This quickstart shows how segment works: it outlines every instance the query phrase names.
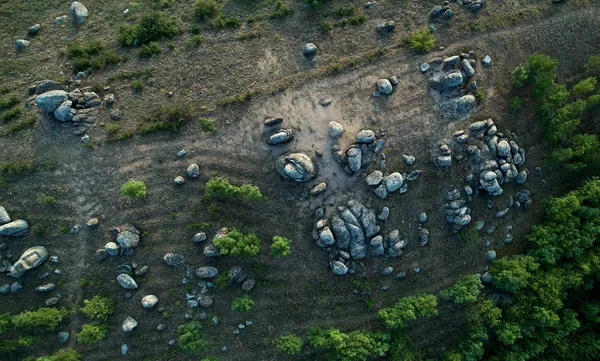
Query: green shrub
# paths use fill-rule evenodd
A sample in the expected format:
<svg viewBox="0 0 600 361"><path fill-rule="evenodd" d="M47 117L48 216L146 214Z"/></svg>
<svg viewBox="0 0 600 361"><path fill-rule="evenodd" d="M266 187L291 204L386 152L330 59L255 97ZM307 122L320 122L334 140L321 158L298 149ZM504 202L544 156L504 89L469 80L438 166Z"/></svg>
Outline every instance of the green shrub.
<svg viewBox="0 0 600 361"><path fill-rule="evenodd" d="M281 0L277 0L275 3L275 10L273 11L269 14L269 18L273 19L276 18L283 18L293 13L293 8L286 3L285 3Z"/></svg>
<svg viewBox="0 0 600 361"><path fill-rule="evenodd" d="M321 22L321 30L324 32L330 32L333 28L332 23L329 21L325 20Z"/></svg>
<svg viewBox="0 0 600 361"><path fill-rule="evenodd" d="M7 131L10 134L18 132L27 128L33 125L37 122L37 118L33 116L29 117L28 117L21 121L10 125Z"/></svg>
<svg viewBox="0 0 600 361"><path fill-rule="evenodd" d="M600 55L594 55L589 57L587 62L584 67L585 71L588 76L591 76L600 77Z"/></svg>
<svg viewBox="0 0 600 361"><path fill-rule="evenodd" d="M532 272L538 269L539 265L535 261L534 257L523 255L514 255L516 256L506 257L495 261L491 270L494 285L499 288L511 292L515 292L520 289L528 286L533 277Z"/></svg>
<svg viewBox="0 0 600 361"><path fill-rule="evenodd" d="M193 35L191 38L193 44L198 45L200 45L204 40L204 38L200 35Z"/></svg>
<svg viewBox="0 0 600 361"><path fill-rule="evenodd" d="M139 80L134 80L131 84L132 91L133 90L137 92L141 92L142 91L144 87L143 83Z"/></svg>
<svg viewBox="0 0 600 361"><path fill-rule="evenodd" d="M212 132L216 131L216 128L215 121L211 119L201 117L200 119L199 117L199 121L201 129L206 132Z"/></svg>
<svg viewBox="0 0 600 361"><path fill-rule="evenodd" d="M49 330L54 330L69 313L66 308L56 309L58 308L40 308L34 311L26 311L18 314L13 317L12 320L13 325L17 328L30 329L39 328L43 327Z"/></svg>
<svg viewBox="0 0 600 361"><path fill-rule="evenodd" d="M206 184L205 197L208 200L218 199L219 200L231 200L254 201L262 199L262 195L259 188L253 185L243 185L239 187L231 184L227 179L216 176L210 179Z"/></svg>
<svg viewBox="0 0 600 361"><path fill-rule="evenodd" d="M149 116L145 120L145 121L138 125L138 131L142 134L150 133L161 130L167 130L176 131L195 118L193 107L188 103L180 103L178 104L163 104Z"/></svg>
<svg viewBox="0 0 600 361"><path fill-rule="evenodd" d="M482 283L479 275L467 275L462 277L450 288L440 292L440 297L446 300L449 300L455 303L459 304L471 302L475 302L481 291L484 287Z"/></svg>
<svg viewBox="0 0 600 361"><path fill-rule="evenodd" d="M76 334L78 343L81 344L93 343L98 342L105 338L108 331L108 325L102 324L92 323L94 324L84 324L82 327L80 332Z"/></svg>
<svg viewBox="0 0 600 361"><path fill-rule="evenodd" d="M138 45L148 44L151 42L166 39L170 39L179 34L180 30L177 19L163 12L157 11L153 11L153 12L146 14L134 25L123 25L120 29L119 42L124 46L132 46L136 39Z"/></svg>
<svg viewBox="0 0 600 361"><path fill-rule="evenodd" d="M484 103L486 99L486 95L485 93L481 88L477 88L474 92L474 95L478 103Z"/></svg>
<svg viewBox="0 0 600 361"><path fill-rule="evenodd" d="M293 334L281 336L276 340L277 350L282 353L293 355L300 353L303 345L302 339Z"/></svg>
<svg viewBox="0 0 600 361"><path fill-rule="evenodd" d="M222 15L212 20L212 25L217 28L221 28L230 27L235 28L240 27L242 23L241 19L237 16L226 16Z"/></svg>
<svg viewBox="0 0 600 361"><path fill-rule="evenodd" d="M91 319L99 319L105 321L107 320L109 316L113 314L115 310L115 302L111 298L105 297L101 297L96 295L91 299L87 299L83 301L84 305L80 310L87 316Z"/></svg>
<svg viewBox="0 0 600 361"><path fill-rule="evenodd" d="M271 255L276 257L280 257L287 256L291 254L290 245L292 241L286 238L279 236L275 236L274 235L273 240L271 247Z"/></svg>
<svg viewBox="0 0 600 361"><path fill-rule="evenodd" d="M407 42L410 48L420 53L426 53L430 51L435 46L436 42L435 38L431 33L429 29L425 28L411 34L407 40Z"/></svg>
<svg viewBox="0 0 600 361"><path fill-rule="evenodd" d="M380 333L369 333L359 330L346 334L337 329L330 329L312 328L309 332L307 338L311 346L318 350L322 350L327 351L327 360L334 361L365 361L372 358L372 356L384 356L390 348L388 341L390 338L390 334Z"/></svg>
<svg viewBox="0 0 600 361"><path fill-rule="evenodd" d="M214 0L196 0L194 3L194 11L195 15L199 20L203 20L215 18L217 16L221 13L221 6L218 1Z"/></svg>
<svg viewBox="0 0 600 361"><path fill-rule="evenodd" d="M402 297L398 301L393 307L383 309L379 311L379 315L386 327L390 329L396 329L406 327L408 321L421 317L437 315L437 300L434 295L422 294L421 295Z"/></svg>
<svg viewBox="0 0 600 361"><path fill-rule="evenodd" d="M43 204L49 204L47 205L57 204L58 202L56 198L52 196L42 193L38 193L37 196L37 201Z"/></svg>
<svg viewBox="0 0 600 361"><path fill-rule="evenodd" d="M246 313L250 311L255 304L255 303L249 295L244 295L234 299L232 302L231 310L234 311L242 313Z"/></svg>
<svg viewBox="0 0 600 361"><path fill-rule="evenodd" d="M35 170L36 166L32 161L24 160L17 162L11 162L11 161L0 163L0 173L6 173L10 175L14 175L23 173Z"/></svg>
<svg viewBox="0 0 600 361"><path fill-rule="evenodd" d="M365 16L361 14L353 16L352 15L349 19L348 17L348 22L352 25L358 25L362 24L365 20Z"/></svg>
<svg viewBox="0 0 600 361"><path fill-rule="evenodd" d="M31 227L32 233L36 236L43 236L46 232L46 226L40 223L36 223Z"/></svg>
<svg viewBox="0 0 600 361"><path fill-rule="evenodd" d="M356 9L353 5L343 6L343 5L333 11L333 15L335 16L342 17L349 17L355 14Z"/></svg>
<svg viewBox="0 0 600 361"><path fill-rule="evenodd" d="M1 114L0 112L0 122L7 122L12 120L20 116L23 112L24 111L20 108L18 107L14 107L10 109L2 112Z"/></svg>
<svg viewBox="0 0 600 361"><path fill-rule="evenodd" d="M67 349L61 349L48 358L47 361L76 361L80 361L82 356L79 352L73 349L69 348ZM46 360L42 360L43 359L39 358L35 361L46 361Z"/></svg>
<svg viewBox="0 0 600 361"><path fill-rule="evenodd" d="M216 284L218 288L223 288L221 289L227 288L230 284L231 286L231 274L228 272L220 272L215 279L215 284Z"/></svg>
<svg viewBox="0 0 600 361"><path fill-rule="evenodd" d="M2 313L1 315L0 313L0 336L7 332L8 331L12 328L12 317L10 314L6 313Z"/></svg>
<svg viewBox="0 0 600 361"><path fill-rule="evenodd" d="M515 112L521 109L523 105L523 100L521 97L517 96L513 96L510 100L508 106L509 110Z"/></svg>
<svg viewBox="0 0 600 361"><path fill-rule="evenodd" d="M8 355L10 360L18 353L23 351L23 349L30 348L37 345L38 338L33 336L20 336L16 339L8 339L0 340L0 355L4 354Z"/></svg>
<svg viewBox="0 0 600 361"><path fill-rule="evenodd" d="M202 326L198 321L194 321L185 324L178 329L179 347L186 352L194 354L197 354L206 349L209 345L208 341L205 340L202 331Z"/></svg>
<svg viewBox="0 0 600 361"><path fill-rule="evenodd" d="M130 198L137 199L145 198L147 193L146 185L143 181L139 181L132 179L130 179L122 185L120 191L122 196L125 196Z"/></svg>
<svg viewBox="0 0 600 361"><path fill-rule="evenodd" d="M115 50L111 49L106 49L101 41L97 40L93 40L88 43L83 45L75 44L71 44L67 45L67 58L72 61L74 72L85 71L90 72L104 68L110 65L116 65L122 60Z"/></svg>
<svg viewBox="0 0 600 361"><path fill-rule="evenodd" d="M138 55L143 58L149 58L162 52L162 50L159 44L155 42L150 42L150 43L142 45L138 51Z"/></svg>
<svg viewBox="0 0 600 361"><path fill-rule="evenodd" d="M257 254L260 250L260 239L252 233L244 235L235 228L232 228L225 237L218 238L213 240L213 244L217 247L222 255L226 255L229 254L234 256L238 255L245 256L252 256Z"/></svg>
<svg viewBox="0 0 600 361"><path fill-rule="evenodd" d="M5 110L13 107L20 103L20 99L17 97L13 95L14 96L9 96L4 98L0 98L0 110Z"/></svg>

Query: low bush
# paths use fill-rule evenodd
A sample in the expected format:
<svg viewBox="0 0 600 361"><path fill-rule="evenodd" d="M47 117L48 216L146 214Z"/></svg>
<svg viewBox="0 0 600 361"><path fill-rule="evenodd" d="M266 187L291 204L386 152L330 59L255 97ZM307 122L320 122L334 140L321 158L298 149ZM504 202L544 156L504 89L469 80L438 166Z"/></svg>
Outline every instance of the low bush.
<svg viewBox="0 0 600 361"><path fill-rule="evenodd" d="M219 2L215 0L196 0L194 3L194 11L195 15L199 20L203 20L210 19L217 17L221 12L221 6Z"/></svg>
<svg viewBox="0 0 600 361"><path fill-rule="evenodd" d="M242 313L248 313L252 308L255 304L255 303L249 295L244 295L234 299L232 303L231 310L234 311Z"/></svg>
<svg viewBox="0 0 600 361"><path fill-rule="evenodd" d="M426 294L421 295L401 297L393 307L383 309L379 311L379 315L386 327L390 329L397 329L406 327L408 321L416 319L420 317L438 315L437 306L437 300L434 295Z"/></svg>
<svg viewBox="0 0 600 361"><path fill-rule="evenodd" d="M255 234L251 233L245 235L240 232L236 228L232 228L225 237L218 238L213 240L213 244L217 247L222 255L226 255L229 254L235 256L239 255L244 256L252 256L257 254L260 250L260 240Z"/></svg>
<svg viewBox="0 0 600 361"><path fill-rule="evenodd" d="M435 37L431 33L429 29L425 28L411 34L407 40L408 46L412 49L420 53L426 53L430 51L435 46L436 42Z"/></svg>
<svg viewBox="0 0 600 361"><path fill-rule="evenodd" d="M80 332L76 334L78 343L81 344L93 343L98 342L105 338L108 331L108 326L105 324L92 323L94 324L84 324L82 327Z"/></svg>
<svg viewBox="0 0 600 361"><path fill-rule="evenodd" d="M194 321L185 324L178 329L179 347L186 352L194 354L197 354L201 352L206 349L209 345L208 341L205 340L202 331L202 326L198 321Z"/></svg>
<svg viewBox="0 0 600 361"><path fill-rule="evenodd" d="M200 119L199 117L199 121L201 129L206 132L212 132L216 131L216 128L215 121L211 119L201 117Z"/></svg>
<svg viewBox="0 0 600 361"><path fill-rule="evenodd" d="M130 84L133 91L134 90L136 92L140 92L142 91L144 87L143 83L139 80L135 80Z"/></svg>
<svg viewBox="0 0 600 361"><path fill-rule="evenodd" d="M275 3L275 10L273 11L269 14L269 18L273 19L278 18L283 18L293 13L293 8L286 3L285 3L281 0L277 0Z"/></svg>
<svg viewBox="0 0 600 361"><path fill-rule="evenodd" d="M276 257L280 257L287 256L291 254L290 245L292 241L286 238L279 236L275 236L274 235L273 240L271 247L271 255Z"/></svg>
<svg viewBox="0 0 600 361"><path fill-rule="evenodd" d="M143 44L138 51L138 55L143 58L149 58L162 52L162 50L159 44L155 42L151 42L147 44Z"/></svg>
<svg viewBox="0 0 600 361"><path fill-rule="evenodd" d="M275 342L277 346L277 350L282 353L293 355L300 353L302 349L303 343L302 339L297 336L293 334L289 334L291 335L280 336Z"/></svg>
<svg viewBox="0 0 600 361"><path fill-rule="evenodd" d="M176 131L189 122L194 119L194 114L193 107L188 103L180 103L178 104L163 104L149 116L142 123L138 124L138 132L144 134L162 130L167 130Z"/></svg>
<svg viewBox="0 0 600 361"><path fill-rule="evenodd" d="M12 321L13 325L17 328L27 329L44 328L50 330L54 330L69 313L66 308L56 309L58 308L40 308L34 311L26 311L13 316Z"/></svg>
<svg viewBox="0 0 600 361"><path fill-rule="evenodd" d="M115 302L111 298L105 297L101 297L96 295L91 299L87 299L83 301L84 305L80 310L88 317L91 319L99 319L105 321L107 320L109 316L113 314L115 310Z"/></svg>
<svg viewBox="0 0 600 361"><path fill-rule="evenodd" d="M462 277L451 287L440 292L440 296L442 299L449 300L455 303L460 304L476 301L481 291L484 287L482 283L479 275L467 275Z"/></svg>
<svg viewBox="0 0 600 361"><path fill-rule="evenodd" d="M237 16L228 16L222 15L212 20L212 25L217 28L222 28L229 27L236 28L242 25L242 19Z"/></svg>
<svg viewBox="0 0 600 361"><path fill-rule="evenodd" d="M74 72L84 71L89 72L105 68L110 65L117 65L122 59L114 49L106 49L103 43L98 40L93 40L86 44L69 44L67 47L67 58L72 61L73 69Z"/></svg>
<svg viewBox="0 0 600 361"><path fill-rule="evenodd" d="M155 41L166 39L170 39L179 34L180 30L177 19L164 12L158 11L154 11L143 16L136 24L130 25L122 25L119 32L119 42L124 46L131 46L135 43L140 46Z"/></svg>
<svg viewBox="0 0 600 361"><path fill-rule="evenodd" d="M122 196L124 196L135 199L141 199L146 197L147 193L146 185L143 181L139 181L131 179L124 183L121 187L120 191Z"/></svg>
<svg viewBox="0 0 600 361"><path fill-rule="evenodd" d="M20 116L23 112L23 110L19 107L14 107L0 113L0 122L8 122Z"/></svg>
<svg viewBox="0 0 600 361"><path fill-rule="evenodd" d="M220 200L255 201L262 199L262 195L259 188L253 185L248 185L236 186L231 184L227 179L217 176L210 179L206 184L205 197L206 200L211 200L215 199Z"/></svg>

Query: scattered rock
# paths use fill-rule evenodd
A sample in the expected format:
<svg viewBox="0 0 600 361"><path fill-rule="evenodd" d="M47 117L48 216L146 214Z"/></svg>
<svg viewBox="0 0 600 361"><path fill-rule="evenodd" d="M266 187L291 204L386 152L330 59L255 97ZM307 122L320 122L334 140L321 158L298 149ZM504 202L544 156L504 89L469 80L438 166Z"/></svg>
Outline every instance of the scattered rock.
<svg viewBox="0 0 600 361"><path fill-rule="evenodd" d="M84 5L77 1L72 3L70 8L72 16L76 25L80 25L84 23L88 16L88 10Z"/></svg>
<svg viewBox="0 0 600 361"><path fill-rule="evenodd" d="M0 206L0 225L2 225L10 222L11 220L10 216L9 215L4 207Z"/></svg>
<svg viewBox="0 0 600 361"><path fill-rule="evenodd" d="M181 176L178 176L174 178L174 184L179 185L181 185L185 183L185 178Z"/></svg>
<svg viewBox="0 0 600 361"><path fill-rule="evenodd" d="M333 273L339 275L344 275L348 272L348 268L345 264L340 261L336 261L331 264L331 268Z"/></svg>
<svg viewBox="0 0 600 361"><path fill-rule="evenodd" d="M97 218L91 218L86 222L86 226L93 228L97 227L99 223L99 219Z"/></svg>
<svg viewBox="0 0 600 361"><path fill-rule="evenodd" d="M312 57L316 56L318 49L316 45L312 43L308 43L304 45L304 55L308 57Z"/></svg>
<svg viewBox="0 0 600 361"><path fill-rule="evenodd" d="M61 300L57 297L53 297L45 300L45 305L50 307L51 306L55 306Z"/></svg>
<svg viewBox="0 0 600 361"><path fill-rule="evenodd" d="M344 130L343 126L335 121L331 121L328 126L328 132L330 137L335 138L340 137L342 134Z"/></svg>
<svg viewBox="0 0 600 361"><path fill-rule="evenodd" d="M158 297L154 295L147 295L143 297L141 301L143 307L147 309L149 309L155 306L158 302Z"/></svg>
<svg viewBox="0 0 600 361"><path fill-rule="evenodd" d="M272 126L280 123L283 122L283 118L277 117L275 118L269 118L264 121L264 125L267 126Z"/></svg>
<svg viewBox="0 0 600 361"><path fill-rule="evenodd" d="M125 332L132 332L134 329L138 327L138 321L133 318L134 317L128 316L124 321L122 325L122 331Z"/></svg>
<svg viewBox="0 0 600 361"><path fill-rule="evenodd" d="M313 196L319 195L325 192L327 188L327 184L324 182L322 182L318 184L311 189L310 194Z"/></svg>
<svg viewBox="0 0 600 361"><path fill-rule="evenodd" d="M329 106L332 102L332 99L330 98L319 99L319 104L324 107L325 107Z"/></svg>
<svg viewBox="0 0 600 361"><path fill-rule="evenodd" d="M58 333L58 339L60 343L65 343L69 340L70 336L70 333L67 331L62 331Z"/></svg>
<svg viewBox="0 0 600 361"><path fill-rule="evenodd" d="M191 164L187 169L187 175L191 178L198 178L200 175L200 170L198 164Z"/></svg>
<svg viewBox="0 0 600 361"><path fill-rule="evenodd" d="M379 79L377 82L376 86L378 91L380 92L388 95L392 93L393 89L392 85L388 79Z"/></svg>
<svg viewBox="0 0 600 361"><path fill-rule="evenodd" d="M380 184L383 178L383 174L380 170L376 170L371 173L365 178L365 182L366 184L371 186L375 186Z"/></svg>
<svg viewBox="0 0 600 361"><path fill-rule="evenodd" d="M381 213L378 216L379 219L385 221L389 217L390 211L388 207L386 206L385 205L382 209Z"/></svg>
<svg viewBox="0 0 600 361"><path fill-rule="evenodd" d="M18 41L17 39L15 43L16 45L16 50L18 51L22 50L30 45L30 43L28 40L20 39Z"/></svg>
<svg viewBox="0 0 600 361"><path fill-rule="evenodd" d="M200 243L205 241L207 238L207 236L205 232L197 232L192 238L192 242L196 243Z"/></svg>
<svg viewBox="0 0 600 361"><path fill-rule="evenodd" d="M408 165L413 165L416 159L414 156L405 154L402 154L403 161Z"/></svg>
<svg viewBox="0 0 600 361"><path fill-rule="evenodd" d="M36 267L42 264L48 257L48 252L45 247L41 246L36 246L30 248L23 252L20 258L11 266L9 270L9 274L13 277L17 278L23 275L27 271Z"/></svg>
<svg viewBox="0 0 600 361"><path fill-rule="evenodd" d="M136 289L139 287L133 278L127 274L123 273L117 276L117 281L122 288L127 289Z"/></svg>
<svg viewBox="0 0 600 361"><path fill-rule="evenodd" d="M41 285L35 287L35 290L38 292L49 292L55 289L56 288L56 284L52 283L49 283Z"/></svg>
<svg viewBox="0 0 600 361"><path fill-rule="evenodd" d="M281 129L270 135L267 141L268 144L272 145L276 145L286 143L291 141L294 137L294 133L292 129Z"/></svg>
<svg viewBox="0 0 600 361"><path fill-rule="evenodd" d="M213 278L217 276L219 272L217 268L210 266L202 266L195 270L195 272L196 276L202 279L204 279Z"/></svg>
<svg viewBox="0 0 600 361"><path fill-rule="evenodd" d="M163 259L167 265L175 267L181 266L184 262L184 256L176 253L169 252L164 255Z"/></svg>
<svg viewBox="0 0 600 361"><path fill-rule="evenodd" d="M492 65L491 64L492 60L490 56L488 55L486 55L482 60L482 64L486 66Z"/></svg>
<svg viewBox="0 0 600 361"><path fill-rule="evenodd" d="M28 34L31 35L36 35L39 31L41 27L41 25L40 24L36 24L28 28Z"/></svg>

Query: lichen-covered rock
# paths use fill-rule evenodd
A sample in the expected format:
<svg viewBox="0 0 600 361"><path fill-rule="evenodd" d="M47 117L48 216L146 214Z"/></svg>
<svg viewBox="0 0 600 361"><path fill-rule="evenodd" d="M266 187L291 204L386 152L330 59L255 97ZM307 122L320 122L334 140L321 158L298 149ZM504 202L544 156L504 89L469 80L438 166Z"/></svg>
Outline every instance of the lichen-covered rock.
<svg viewBox="0 0 600 361"><path fill-rule="evenodd" d="M117 276L117 281L122 288L127 289L136 289L139 287L133 278L127 274L123 273Z"/></svg>
<svg viewBox="0 0 600 361"><path fill-rule="evenodd" d="M72 17L73 17L74 21L77 25L80 25L84 23L88 16L88 9L81 3L77 1L72 3L70 8Z"/></svg>
<svg viewBox="0 0 600 361"><path fill-rule="evenodd" d="M117 238L116 240L120 247L127 249L131 249L135 248L138 244L140 239L140 231L131 225L127 224L116 228L113 231L117 232Z"/></svg>
<svg viewBox="0 0 600 361"><path fill-rule="evenodd" d="M374 142L376 138L375 133L371 130L361 130L357 135L356 139L356 143L363 144L368 144Z"/></svg>
<svg viewBox="0 0 600 361"><path fill-rule="evenodd" d="M277 158L275 166L278 173L287 180L292 180L298 182L305 182L314 179L318 173L317 168L310 157L302 153L293 153L284 155Z"/></svg>
<svg viewBox="0 0 600 361"><path fill-rule="evenodd" d="M198 164L194 164L196 163L189 165L186 171L188 176L191 178L198 178L200 175L200 170Z"/></svg>
<svg viewBox="0 0 600 361"><path fill-rule="evenodd" d="M380 184L383 178L383 174L380 170L376 170L371 173L365 178L365 182L366 184L371 186L375 186Z"/></svg>
<svg viewBox="0 0 600 361"><path fill-rule="evenodd" d="M351 147L346 151L346 155L349 168L354 172L358 171L361 168L362 164L362 153L359 147L355 145Z"/></svg>

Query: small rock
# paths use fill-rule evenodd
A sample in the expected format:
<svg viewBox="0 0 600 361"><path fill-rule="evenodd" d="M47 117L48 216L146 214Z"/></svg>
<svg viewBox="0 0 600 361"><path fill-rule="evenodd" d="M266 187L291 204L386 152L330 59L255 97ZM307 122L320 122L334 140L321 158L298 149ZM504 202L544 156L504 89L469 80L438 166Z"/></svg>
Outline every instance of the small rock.
<svg viewBox="0 0 600 361"><path fill-rule="evenodd" d="M431 67L429 64L430 63L422 63L419 67L420 71L423 73L427 72Z"/></svg>
<svg viewBox="0 0 600 361"><path fill-rule="evenodd" d="M242 283L242 290L246 291L244 292L249 292L254 287L256 283L254 279L248 279Z"/></svg>
<svg viewBox="0 0 600 361"><path fill-rule="evenodd" d="M173 182L177 185L181 185L185 183L185 178L181 176L176 176L178 177L175 177Z"/></svg>
<svg viewBox="0 0 600 361"><path fill-rule="evenodd" d="M495 250L491 250L486 253L485 260L489 262L490 261L494 260L496 257L496 252Z"/></svg>
<svg viewBox="0 0 600 361"><path fill-rule="evenodd" d="M67 15L61 15L63 16L56 17L53 22L54 25L59 25L63 23L68 17Z"/></svg>
<svg viewBox="0 0 600 361"><path fill-rule="evenodd" d="M36 35L39 31L41 27L41 25L40 24L36 24L28 28L28 34L31 35Z"/></svg>
<svg viewBox="0 0 600 361"><path fill-rule="evenodd" d="M382 199L386 198L388 193L386 186L382 184L377 188L374 191L377 196Z"/></svg>
<svg viewBox="0 0 600 361"><path fill-rule="evenodd" d="M97 227L99 223L99 219L97 218L91 218L86 222L86 226L90 227L91 228Z"/></svg>
<svg viewBox="0 0 600 361"><path fill-rule="evenodd" d="M405 154L402 154L402 157L404 161L407 165L411 165L415 162L416 158L414 156Z"/></svg>
<svg viewBox="0 0 600 361"><path fill-rule="evenodd" d="M389 193L393 192L397 190L401 187L403 183L403 179L401 174L398 172L394 172L387 177L386 180L385 184L388 192Z"/></svg>
<svg viewBox="0 0 600 361"><path fill-rule="evenodd" d="M21 50L29 46L30 44L31 43L27 40L21 39L15 41L17 51Z"/></svg>
<svg viewBox="0 0 600 361"><path fill-rule="evenodd" d="M426 213L425 212L421 212L423 213L420 213L418 217L418 221L421 223L425 223L426 222L428 218Z"/></svg>
<svg viewBox="0 0 600 361"><path fill-rule="evenodd" d="M138 287L137 283L128 274L122 273L117 276L117 281L122 288L127 289L137 289Z"/></svg>
<svg viewBox="0 0 600 361"><path fill-rule="evenodd" d="M120 349L121 351L121 353L124 357L128 352L129 348L127 344L122 344Z"/></svg>
<svg viewBox="0 0 600 361"><path fill-rule="evenodd" d="M488 55L486 55L482 60L482 64L486 66L489 66L491 64L492 60L490 56Z"/></svg>
<svg viewBox="0 0 600 361"><path fill-rule="evenodd" d="M179 152L178 150L177 156L180 157L184 156L186 153L187 152L183 149L182 148Z"/></svg>
<svg viewBox="0 0 600 361"><path fill-rule="evenodd" d="M191 164L187 169L187 175L191 178L198 178L200 175L200 170L198 165L196 164Z"/></svg>
<svg viewBox="0 0 600 361"><path fill-rule="evenodd" d="M392 85L388 79L379 79L377 82L376 86L378 91L380 92L388 95L392 93L393 89Z"/></svg>
<svg viewBox="0 0 600 361"><path fill-rule="evenodd" d="M329 106L332 102L332 99L330 98L324 98L326 99L321 99L319 100L319 104L324 107L325 107Z"/></svg>
<svg viewBox="0 0 600 361"><path fill-rule="evenodd" d="M335 121L331 121L328 126L328 132L330 137L332 138L336 138L341 136L344 130L343 126Z"/></svg>
<svg viewBox="0 0 600 361"><path fill-rule="evenodd" d="M121 111L118 109L114 109L110 111L110 116L111 120L115 120L113 121L120 120L122 116L122 115Z"/></svg>
<svg viewBox="0 0 600 361"><path fill-rule="evenodd" d="M327 184L324 182L322 182L318 184L311 189L310 193L312 196L316 196L321 194L325 192L327 188Z"/></svg>
<svg viewBox="0 0 600 361"><path fill-rule="evenodd" d="M192 238L192 242L196 243L200 243L205 241L207 238L207 236L205 232L197 232Z"/></svg>
<svg viewBox="0 0 600 361"><path fill-rule="evenodd" d="M380 184L383 178L383 174L380 170L376 170L371 173L365 178L365 182L367 185L374 186Z"/></svg>
<svg viewBox="0 0 600 361"><path fill-rule="evenodd" d="M308 43L304 45L304 55L308 57L312 57L316 56L318 49L316 45L312 43Z"/></svg>
<svg viewBox="0 0 600 361"><path fill-rule="evenodd" d="M133 318L134 317L128 316L124 321L122 324L122 331L125 332L132 332L138 325L138 321Z"/></svg>
<svg viewBox="0 0 600 361"><path fill-rule="evenodd" d="M52 283L48 283L46 284L37 286L35 289L38 292L49 292L55 289L56 288L56 284Z"/></svg>
<svg viewBox="0 0 600 361"><path fill-rule="evenodd" d="M184 262L184 256L176 253L169 252L164 255L163 259L167 265L175 267L181 266Z"/></svg>
<svg viewBox="0 0 600 361"><path fill-rule="evenodd" d="M267 126L272 126L280 123L283 122L283 118L277 117L275 118L269 118L264 121L264 125Z"/></svg>
<svg viewBox="0 0 600 361"><path fill-rule="evenodd" d="M113 256L117 256L119 253L119 249L116 243L112 242L109 242L105 244L104 248L108 254L108 255Z"/></svg>
<svg viewBox="0 0 600 361"><path fill-rule="evenodd" d="M88 10L84 5L77 1L72 3L70 8L72 16L73 17L76 24L76 25L80 25L84 23L88 16Z"/></svg>
<svg viewBox="0 0 600 361"><path fill-rule="evenodd" d="M382 275L389 275L393 272L394 268L390 266L386 267L382 270Z"/></svg>
<svg viewBox="0 0 600 361"><path fill-rule="evenodd" d="M219 272L217 268L210 266L202 266L195 270L195 272L196 276L202 279L204 279L213 278L217 276Z"/></svg>
<svg viewBox="0 0 600 361"><path fill-rule="evenodd" d="M69 340L70 336L70 333L67 331L62 331L58 333L58 339L60 343L65 343Z"/></svg>
<svg viewBox="0 0 600 361"><path fill-rule="evenodd" d="M45 305L51 307L49 306L54 306L58 303L60 299L57 297L53 297L45 300Z"/></svg>
<svg viewBox="0 0 600 361"><path fill-rule="evenodd" d="M158 302L158 297L154 295L147 295L143 297L141 301L143 307L147 309L149 309L155 306Z"/></svg>
<svg viewBox="0 0 600 361"><path fill-rule="evenodd" d="M378 216L379 219L385 221L389 217L390 211L388 207L386 206L385 205L382 209L381 213Z"/></svg>

